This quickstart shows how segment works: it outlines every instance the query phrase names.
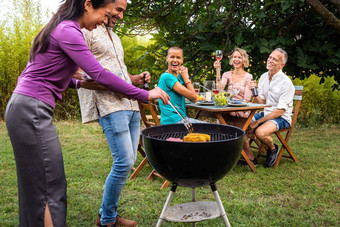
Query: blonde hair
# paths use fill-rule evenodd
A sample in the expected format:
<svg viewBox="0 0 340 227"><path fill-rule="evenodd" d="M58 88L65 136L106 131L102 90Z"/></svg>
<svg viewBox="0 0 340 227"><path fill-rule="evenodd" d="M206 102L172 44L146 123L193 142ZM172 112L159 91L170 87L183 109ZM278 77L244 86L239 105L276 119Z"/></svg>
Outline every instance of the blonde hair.
<svg viewBox="0 0 340 227"><path fill-rule="evenodd" d="M232 54L229 58L229 64L232 65L233 65L232 62L233 62L232 60L233 56L236 51L240 53L242 57L243 61L243 68L245 68L249 67L249 56L246 51L240 48L235 48Z"/></svg>

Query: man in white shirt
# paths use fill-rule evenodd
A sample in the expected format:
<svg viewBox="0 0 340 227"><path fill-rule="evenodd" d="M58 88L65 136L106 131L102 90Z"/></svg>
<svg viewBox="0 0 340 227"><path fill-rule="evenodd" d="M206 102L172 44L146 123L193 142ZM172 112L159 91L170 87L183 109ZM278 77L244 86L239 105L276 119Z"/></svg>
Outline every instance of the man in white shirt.
<svg viewBox="0 0 340 227"><path fill-rule="evenodd" d="M94 121L98 121L102 128L107 140L114 161L110 172L107 177L105 184L102 202L96 221L96 226L122 226L129 227L138 226L137 222L120 217L117 212L120 195L122 191L132 167L136 159L138 145L140 134L140 115L137 101L125 98L118 94L112 92L105 89L101 91L100 86L95 84L93 90L80 88L78 92L83 123ZM99 26L91 31L84 29L82 30L89 49L104 68L114 73L127 82L134 85L142 84L144 75L147 82L151 81L149 72L144 72L138 75L130 75L124 62L124 51L120 39L112 30L118 20L123 19L123 15L127 7L127 0L115 0L113 9L108 20L108 24ZM90 88L89 83L88 81L86 88Z"/></svg>
<svg viewBox="0 0 340 227"><path fill-rule="evenodd" d="M267 148L267 153L265 167L269 167L274 165L277 159L278 151L278 147L273 141L271 134L279 130L290 126L293 107L293 98L295 91L294 85L288 76L283 73L282 70L288 60L288 56L286 52L279 47L272 52L267 60L267 66L268 72L261 75L258 86L258 96L255 98L257 103L260 103L272 106L271 107L265 108L263 112L257 113L254 115L253 120L250 125L250 129L255 131L256 136ZM257 82L253 81L250 85L250 89L254 88Z"/></svg>

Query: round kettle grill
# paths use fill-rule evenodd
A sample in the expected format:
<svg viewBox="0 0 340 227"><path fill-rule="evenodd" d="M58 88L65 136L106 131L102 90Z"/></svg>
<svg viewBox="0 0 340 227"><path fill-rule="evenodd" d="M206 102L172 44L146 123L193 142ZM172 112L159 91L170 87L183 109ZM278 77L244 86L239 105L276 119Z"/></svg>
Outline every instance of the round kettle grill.
<svg viewBox="0 0 340 227"><path fill-rule="evenodd" d="M199 124L193 124L194 133L202 133L210 135L212 141L206 142L188 142L168 141L169 138L183 138L188 132L183 124L175 124L149 127L143 130L142 134L145 151L149 162L156 171L173 184L156 226L160 226L163 220L178 222L197 222L215 218L222 217L227 227L230 226L221 201L219 197L215 183L226 175L235 165L239 159L242 151L244 131L236 127L227 125L203 123ZM193 202L170 207L171 201L178 185L193 188ZM206 201L196 202L195 188L200 186L210 185L215 197L216 202L210 202Z"/></svg>

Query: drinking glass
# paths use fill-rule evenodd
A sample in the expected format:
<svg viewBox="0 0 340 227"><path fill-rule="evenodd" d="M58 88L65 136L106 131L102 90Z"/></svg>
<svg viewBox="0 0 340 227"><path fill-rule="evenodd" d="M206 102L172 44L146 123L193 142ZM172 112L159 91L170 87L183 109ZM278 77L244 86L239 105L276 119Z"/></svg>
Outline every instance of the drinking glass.
<svg viewBox="0 0 340 227"><path fill-rule="evenodd" d="M215 80L212 85L212 90L215 95L219 94L220 90L220 84L215 82Z"/></svg>
<svg viewBox="0 0 340 227"><path fill-rule="evenodd" d="M221 61L223 57L223 53L222 50L216 50L215 55L216 59L219 61Z"/></svg>
<svg viewBox="0 0 340 227"><path fill-rule="evenodd" d="M235 97L238 95L239 91L239 89L237 88L233 88L233 93Z"/></svg>
<svg viewBox="0 0 340 227"><path fill-rule="evenodd" d="M240 83L237 83L233 84L232 88L232 92L234 96L234 99L242 100L244 98L242 97L238 97L238 93L239 94L241 89L245 86L244 85Z"/></svg>
<svg viewBox="0 0 340 227"><path fill-rule="evenodd" d="M194 82L193 85L195 92L198 93L200 92L200 84L198 82Z"/></svg>
<svg viewBox="0 0 340 227"><path fill-rule="evenodd" d="M203 84L205 88L211 91L212 90L213 82L215 81L211 80L205 80Z"/></svg>

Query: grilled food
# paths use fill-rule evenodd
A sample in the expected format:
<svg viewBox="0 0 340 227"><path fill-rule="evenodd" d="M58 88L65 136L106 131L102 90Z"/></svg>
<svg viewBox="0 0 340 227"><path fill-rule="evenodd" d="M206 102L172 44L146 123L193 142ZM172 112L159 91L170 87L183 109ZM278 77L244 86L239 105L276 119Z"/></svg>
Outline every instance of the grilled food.
<svg viewBox="0 0 340 227"><path fill-rule="evenodd" d="M166 139L166 141L180 142L183 142L183 140L179 138L169 137L171 138Z"/></svg>
<svg viewBox="0 0 340 227"><path fill-rule="evenodd" d="M210 141L210 136L208 134L194 133L190 133L185 136L184 135L183 141L186 142L205 142Z"/></svg>

